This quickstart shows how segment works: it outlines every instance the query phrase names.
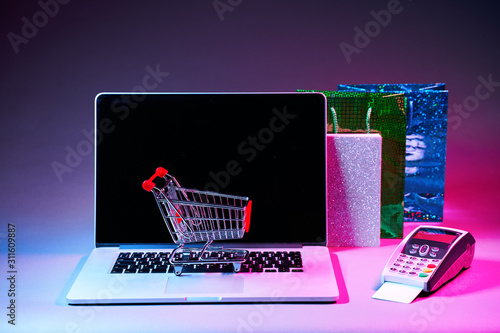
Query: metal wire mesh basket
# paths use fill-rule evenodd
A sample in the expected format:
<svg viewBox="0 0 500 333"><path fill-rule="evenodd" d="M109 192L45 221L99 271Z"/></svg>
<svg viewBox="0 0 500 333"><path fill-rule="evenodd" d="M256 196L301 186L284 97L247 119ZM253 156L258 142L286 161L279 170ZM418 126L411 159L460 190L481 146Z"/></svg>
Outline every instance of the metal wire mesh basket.
<svg viewBox="0 0 500 333"><path fill-rule="evenodd" d="M205 254L211 243L216 240L240 239L249 231L252 201L247 197L222 194L215 192L184 188L178 182L175 177L171 176L166 169L159 167L151 178L143 182L143 188L147 191L152 192L165 222L174 242L179 245L170 256L170 262L174 265L175 273L180 276L184 264L221 263L221 258L215 261ZM245 261L249 252L245 250L224 250L224 252L233 251L229 258L224 256L223 262L233 263L234 271L239 271L241 263ZM186 243L194 243L196 242L205 242L203 249L194 255L184 256L176 255ZM165 184L161 187L157 187L153 181L157 177L164 178Z"/></svg>

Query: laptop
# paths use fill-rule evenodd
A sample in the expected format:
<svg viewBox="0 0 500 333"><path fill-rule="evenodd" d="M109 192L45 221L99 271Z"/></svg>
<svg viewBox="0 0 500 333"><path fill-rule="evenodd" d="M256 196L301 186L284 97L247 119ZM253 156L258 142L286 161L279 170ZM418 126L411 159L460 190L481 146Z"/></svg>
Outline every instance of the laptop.
<svg viewBox="0 0 500 333"><path fill-rule="evenodd" d="M247 302L335 302L339 295L331 258L326 243L326 98L319 93L102 93L95 98L95 247L87 259L67 295L68 304L214 303ZM204 255L217 257L215 264L193 263L195 257L181 265L181 274L176 274L170 257L179 244L175 242L152 192L145 191L141 185L152 176L158 167L165 168L181 188L247 197L252 201L248 230L236 237L214 241ZM247 254L239 263L232 263L223 252L242 249ZM183 247L199 254L205 242L187 242ZM158 177L154 181L160 188L165 180Z"/></svg>

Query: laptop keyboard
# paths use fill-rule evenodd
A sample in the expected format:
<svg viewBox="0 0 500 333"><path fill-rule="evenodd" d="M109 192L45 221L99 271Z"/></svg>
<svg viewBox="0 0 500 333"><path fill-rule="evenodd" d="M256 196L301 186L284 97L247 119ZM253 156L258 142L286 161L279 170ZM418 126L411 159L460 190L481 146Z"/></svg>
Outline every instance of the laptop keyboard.
<svg viewBox="0 0 500 333"><path fill-rule="evenodd" d="M303 272L302 259L300 251L266 251L262 252L256 251L251 251L246 261L242 263L240 273L257 272ZM121 252L118 256L112 268L111 273L116 274L128 273L132 274L157 273L173 273L173 267L169 261L170 252ZM215 264L185 264L183 268L183 273L210 273L214 272L221 273L226 273L233 272L233 264L223 263ZM208 256L216 257L223 262L226 258L224 252L217 252L208 252Z"/></svg>

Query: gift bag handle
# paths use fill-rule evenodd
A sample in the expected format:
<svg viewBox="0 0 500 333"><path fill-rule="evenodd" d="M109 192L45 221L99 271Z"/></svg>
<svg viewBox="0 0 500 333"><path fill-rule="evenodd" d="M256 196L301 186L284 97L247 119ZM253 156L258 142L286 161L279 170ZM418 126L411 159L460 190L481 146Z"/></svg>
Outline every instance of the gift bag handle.
<svg viewBox="0 0 500 333"><path fill-rule="evenodd" d="M330 109L332 113L333 123L333 130L336 135L338 132L338 122L337 115L336 111L333 106ZM372 110L372 103L373 102L369 103L369 107L367 112L366 121L367 134L371 133L370 132L370 121Z"/></svg>
<svg viewBox="0 0 500 333"><path fill-rule="evenodd" d="M338 132L338 127L337 114L333 106L330 109L332 113L333 123L333 130L336 135Z"/></svg>

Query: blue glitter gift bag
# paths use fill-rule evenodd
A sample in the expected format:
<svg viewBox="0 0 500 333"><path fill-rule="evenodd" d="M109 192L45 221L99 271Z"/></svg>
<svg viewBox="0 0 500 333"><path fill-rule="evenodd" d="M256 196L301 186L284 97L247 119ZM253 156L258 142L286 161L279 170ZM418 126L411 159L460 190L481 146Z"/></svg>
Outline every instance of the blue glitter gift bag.
<svg viewBox="0 0 500 333"><path fill-rule="evenodd" d="M405 175L405 197L404 220L415 222L425 221L438 222L443 222L443 214L445 179L446 149L448 93L443 82L433 84L370 84L338 85L338 91L382 93L403 93L407 100L407 121Z"/></svg>

